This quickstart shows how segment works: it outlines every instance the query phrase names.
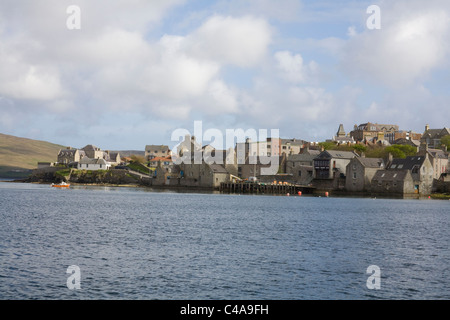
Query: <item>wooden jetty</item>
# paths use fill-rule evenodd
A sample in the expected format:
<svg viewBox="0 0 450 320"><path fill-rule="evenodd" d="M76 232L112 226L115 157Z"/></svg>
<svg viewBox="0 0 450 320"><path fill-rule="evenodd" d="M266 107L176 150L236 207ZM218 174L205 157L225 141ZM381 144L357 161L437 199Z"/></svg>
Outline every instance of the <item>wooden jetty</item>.
<svg viewBox="0 0 450 320"><path fill-rule="evenodd" d="M220 185L219 191L223 193L251 194L280 194L298 195L300 191L302 194L313 194L315 188L310 186L305 186L292 184L270 183L246 182L225 182Z"/></svg>

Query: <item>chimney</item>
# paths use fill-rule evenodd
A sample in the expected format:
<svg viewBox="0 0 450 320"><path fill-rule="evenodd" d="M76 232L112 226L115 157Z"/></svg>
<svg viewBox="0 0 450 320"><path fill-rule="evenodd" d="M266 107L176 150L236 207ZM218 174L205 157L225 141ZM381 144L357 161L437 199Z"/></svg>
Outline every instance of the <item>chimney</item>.
<svg viewBox="0 0 450 320"><path fill-rule="evenodd" d="M388 156L388 165L390 165L393 161L393 157L392 153L389 153Z"/></svg>
<svg viewBox="0 0 450 320"><path fill-rule="evenodd" d="M428 123L425 127L425 131L426 133L429 129L429 125Z"/></svg>

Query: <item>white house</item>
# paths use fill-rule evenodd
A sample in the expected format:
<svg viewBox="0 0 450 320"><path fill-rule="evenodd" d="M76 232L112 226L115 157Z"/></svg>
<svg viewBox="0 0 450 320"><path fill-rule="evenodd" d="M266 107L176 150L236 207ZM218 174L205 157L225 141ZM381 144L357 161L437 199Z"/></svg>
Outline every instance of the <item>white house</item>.
<svg viewBox="0 0 450 320"><path fill-rule="evenodd" d="M95 171L96 170L106 170L110 169L111 165L111 163L103 159L93 159L85 157L79 161L77 167L77 169L82 170L82 169Z"/></svg>

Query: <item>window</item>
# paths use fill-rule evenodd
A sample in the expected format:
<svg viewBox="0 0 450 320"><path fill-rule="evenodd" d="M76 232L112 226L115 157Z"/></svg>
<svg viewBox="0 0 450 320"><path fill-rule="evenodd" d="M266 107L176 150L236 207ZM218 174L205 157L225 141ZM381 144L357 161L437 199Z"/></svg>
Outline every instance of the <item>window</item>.
<svg viewBox="0 0 450 320"><path fill-rule="evenodd" d="M298 171L298 176L301 177L302 175L302 171Z"/></svg>
<svg viewBox="0 0 450 320"><path fill-rule="evenodd" d="M355 172L353 172L353 179L356 179L357 177L357 173Z"/></svg>

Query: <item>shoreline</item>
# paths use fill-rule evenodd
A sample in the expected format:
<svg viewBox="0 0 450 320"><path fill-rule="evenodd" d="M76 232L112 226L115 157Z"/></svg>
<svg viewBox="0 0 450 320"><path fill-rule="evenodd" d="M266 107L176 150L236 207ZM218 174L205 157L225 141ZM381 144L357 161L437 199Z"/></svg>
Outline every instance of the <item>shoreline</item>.
<svg viewBox="0 0 450 320"><path fill-rule="evenodd" d="M79 187L107 187L128 188L153 190L164 191L177 191L181 193L187 193L191 192L198 193L219 194L242 195L253 195L280 196L284 197L288 196L292 197L300 197L294 194L289 195L281 193L277 194L269 193L265 194L257 193L241 193L225 192L211 188L203 187L168 186L164 185L160 186L151 186L139 184L112 184L104 183L100 184L96 183L75 183L71 182L69 185ZM378 194L374 195L367 193L359 193L340 191L329 191L329 196L325 196L322 192L311 194L303 194L301 197L334 198L350 198L381 199L416 200L450 200L450 194L436 193L426 196L417 197L408 195L401 196L383 195ZM43 182L19 180L0 180L0 182L15 183L25 183L43 185L51 185L51 182Z"/></svg>

